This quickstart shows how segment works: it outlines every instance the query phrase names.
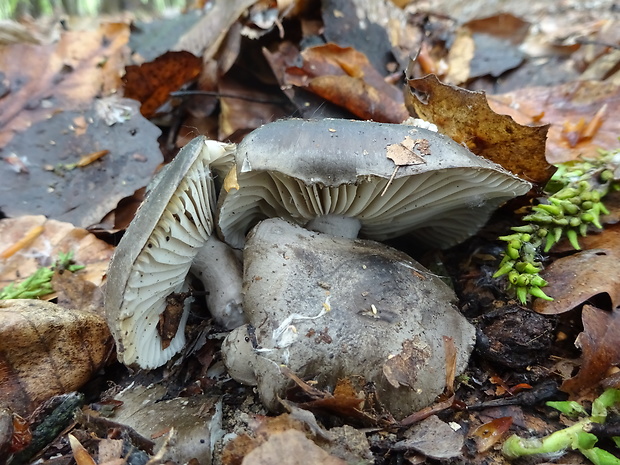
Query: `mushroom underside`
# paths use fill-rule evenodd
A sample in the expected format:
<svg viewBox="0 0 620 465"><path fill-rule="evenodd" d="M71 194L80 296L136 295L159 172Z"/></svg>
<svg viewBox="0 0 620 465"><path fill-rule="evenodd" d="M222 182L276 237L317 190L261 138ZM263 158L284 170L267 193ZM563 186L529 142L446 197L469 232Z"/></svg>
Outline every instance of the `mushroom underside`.
<svg viewBox="0 0 620 465"><path fill-rule="evenodd" d="M118 246L109 268L105 296L106 319L116 341L119 360L128 365L136 365L142 368L155 368L165 363L185 345L184 331L187 320L189 299L183 299L183 293L187 290L186 279L195 258L206 245L213 230L213 214L215 198L214 183L210 164L221 158L230 156L233 146L197 138L184 148L158 178ZM171 300L176 300L177 311L173 318L177 331L162 338L160 321L173 313ZM179 301L184 310L178 311Z"/></svg>
<svg viewBox="0 0 620 465"><path fill-rule="evenodd" d="M503 202L526 191L521 181L502 172L482 168L466 170L454 168L392 179L370 176L363 178L357 183L334 186L307 184L303 181L277 172L247 172L237 173L236 187L230 188L223 196L218 215L218 226L224 239L234 247L242 248L248 231L262 219L279 217L301 225L317 223L324 216L356 218L361 224L359 236L381 241L410 233L423 243L431 246L448 247L466 239L484 225L493 211Z"/></svg>

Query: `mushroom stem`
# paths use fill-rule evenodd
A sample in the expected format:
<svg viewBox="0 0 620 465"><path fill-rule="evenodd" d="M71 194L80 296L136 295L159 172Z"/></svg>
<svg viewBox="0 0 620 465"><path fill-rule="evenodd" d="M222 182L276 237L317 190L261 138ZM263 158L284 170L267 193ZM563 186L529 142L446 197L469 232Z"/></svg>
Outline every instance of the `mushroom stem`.
<svg viewBox="0 0 620 465"><path fill-rule="evenodd" d="M216 322L227 329L233 329L247 322L242 307L242 265L232 248L211 235L204 246L199 250L191 265L191 272L202 281L207 295L206 299L209 310Z"/></svg>
<svg viewBox="0 0 620 465"><path fill-rule="evenodd" d="M357 218L343 215L328 214L314 218L307 223L305 227L310 230L324 233L339 237L354 239L358 237L358 234L361 228L361 222Z"/></svg>

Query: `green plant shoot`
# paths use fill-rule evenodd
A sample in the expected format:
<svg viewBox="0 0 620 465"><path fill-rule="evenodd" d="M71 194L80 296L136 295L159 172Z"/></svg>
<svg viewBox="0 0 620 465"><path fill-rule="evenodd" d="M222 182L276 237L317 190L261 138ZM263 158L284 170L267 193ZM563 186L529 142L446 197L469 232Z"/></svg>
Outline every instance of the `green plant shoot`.
<svg viewBox="0 0 620 465"><path fill-rule="evenodd" d="M505 456L512 459L521 457L541 454L554 457L563 453L568 450L577 450L596 465L620 465L620 459L609 452L595 446L599 439L594 434L587 432L588 426L593 423L604 423L609 409L617 407L620 403L620 390L609 388L593 402L591 416L585 416L573 425L553 433L543 438L522 438L516 435L509 437L503 444L502 451ZM547 402L547 405L563 412L587 413L581 405L577 408L574 402ZM613 438L617 443L620 438Z"/></svg>
<svg viewBox="0 0 620 465"><path fill-rule="evenodd" d="M17 299L35 299L49 294L53 292L51 281L55 269L64 269L73 272L81 270L84 266L75 264L73 260L73 252L58 253L58 257L53 267L42 267L38 269L31 275L19 284L12 283L0 290L0 300Z"/></svg>
<svg viewBox="0 0 620 465"><path fill-rule="evenodd" d="M609 213L601 200L613 189L618 190L620 185L617 173L620 166L620 149L613 151L600 151L600 156L595 159L586 159L568 162L558 165L558 169L545 188L548 195L545 201L533 207L531 213L523 218L528 224L511 228L514 233L499 238L507 243L503 259L493 277L507 276L508 287L513 290L521 303L526 304L530 296L551 300L542 290L548 283L539 275L543 268L543 253L546 253L565 236L576 250L580 250L578 236L586 236L590 227L602 228L600 215Z"/></svg>

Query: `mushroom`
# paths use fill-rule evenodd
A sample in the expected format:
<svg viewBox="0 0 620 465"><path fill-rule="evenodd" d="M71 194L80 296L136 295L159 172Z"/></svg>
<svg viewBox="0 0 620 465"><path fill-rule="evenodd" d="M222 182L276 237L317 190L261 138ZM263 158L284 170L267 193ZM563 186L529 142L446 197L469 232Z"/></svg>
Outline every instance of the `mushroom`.
<svg viewBox="0 0 620 465"><path fill-rule="evenodd" d="M312 379L315 388L332 392L340 380L361 379L361 384L372 383L378 400L395 418L400 419L429 404L445 389L447 357L444 337L451 337L455 349L457 374L465 369L475 341L475 328L455 309L455 293L439 278L407 255L384 244L369 240L353 240L311 231L280 219L267 219L258 224L249 234L244 250L244 308L250 323L233 330L226 338L222 347L223 360L233 378L245 384L256 385L262 402L270 410L277 410L293 382L280 370L283 364L301 379Z"/></svg>
<svg viewBox="0 0 620 465"><path fill-rule="evenodd" d="M228 174L221 194L217 225L224 240L233 247L242 248L248 231L261 220L271 217L279 217L321 232L353 238L358 236L381 241L411 233L424 244L441 247L451 246L474 234L488 219L491 213L504 201L529 191L531 185L491 162L477 156L447 137L425 128L373 122L325 119L316 121L284 120L268 124L250 133L239 145L236 152L236 168ZM400 155L409 156L410 164L397 165L391 160L398 160Z"/></svg>
<svg viewBox="0 0 620 465"><path fill-rule="evenodd" d="M445 336L453 339L457 355L457 372L464 370L475 339L473 326L453 307L457 297L441 280L408 256L376 241L354 239L359 236L380 241L410 233L423 243L446 248L474 234L501 202L529 191L530 184L441 135L421 127L340 120L303 121L289 120L268 124L248 135L236 150L236 167L226 176L219 202L217 225L224 240L234 247L244 247L244 310L250 324L234 329L223 342L222 355L231 376L240 382L256 386L262 401L270 410L277 410L291 382L279 369L286 364L299 378L312 377L319 389L332 390L339 379L358 377L375 385L381 401L398 419L429 404L445 387Z"/></svg>
<svg viewBox="0 0 620 465"><path fill-rule="evenodd" d="M166 166L155 180L147 196L118 246L109 267L105 295L105 314L116 342L119 360L128 365L137 365L142 368L155 368L165 363L185 346L184 330L187 320L189 299L183 294L190 271L203 282L207 295L207 305L214 319L228 330L246 322L241 307L241 266L233 252L213 235L213 213L216 196L212 171L221 172L230 166L234 145L211 141L199 136L184 147L170 164Z"/></svg>

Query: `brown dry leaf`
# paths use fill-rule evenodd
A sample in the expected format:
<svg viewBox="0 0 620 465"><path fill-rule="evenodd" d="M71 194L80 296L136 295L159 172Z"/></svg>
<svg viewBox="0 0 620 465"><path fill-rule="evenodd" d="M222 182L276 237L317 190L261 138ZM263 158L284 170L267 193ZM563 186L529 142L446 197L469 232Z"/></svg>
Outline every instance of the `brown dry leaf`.
<svg viewBox="0 0 620 465"><path fill-rule="evenodd" d="M576 159L580 157L596 157L598 148L609 150L617 148L620 131L620 119L615 117L620 111L620 87L616 84L608 82L586 81L578 81L551 87L535 87L525 88L505 94L488 96L489 104L494 111L511 115L519 124L528 124L544 122L550 124L547 143L547 160L554 164ZM590 137L574 137L564 129L568 126L578 126L581 120L586 127L598 114L600 115L600 125ZM606 105L602 115L601 110Z"/></svg>
<svg viewBox="0 0 620 465"><path fill-rule="evenodd" d="M38 300L0 300L0 377L0 399L12 407L14 411L21 415L27 415L42 402L54 395L73 391L78 389L83 385L105 364L113 349L113 340L103 317L89 311L65 309L55 304Z"/></svg>
<svg viewBox="0 0 620 465"><path fill-rule="evenodd" d="M85 265L84 269L79 272L80 279L88 281L97 286L101 284L114 250L112 246L98 239L86 230L72 225L54 220L48 220L42 216L26 216L17 218L7 218L0 221L0 257L23 238L33 231L39 231L35 238L22 248L14 250L12 255L5 258L0 258L0 288L5 287L12 282L22 280L33 273L41 266L51 266L58 257L58 253L74 252L73 258L79 265Z"/></svg>
<svg viewBox="0 0 620 465"><path fill-rule="evenodd" d="M517 175L531 182L545 184L556 169L545 160L545 140L548 126L529 127L518 124L509 116L498 114L491 110L483 92L470 91L441 83L434 74L421 78L407 80L409 89L405 91L405 101L410 112L437 125L440 131L468 148L474 153L498 164Z"/></svg>
<svg viewBox="0 0 620 465"><path fill-rule="evenodd" d="M301 465L312 464L335 465L346 465L347 462L328 453L322 449L312 441L306 437L304 433L294 430L289 430L272 434L267 441L254 449L243 458L242 465L271 465L275 463L283 465Z"/></svg>
<svg viewBox="0 0 620 465"><path fill-rule="evenodd" d="M9 92L0 101L0 146L5 146L15 133L24 130L34 123L45 120L59 111L84 108L90 106L94 98L109 95L120 87L120 77L124 66L127 53L126 45L129 37L129 27L125 24L102 24L97 30L69 31L64 32L57 43L45 45L36 45L20 43L0 48L0 67L8 84Z"/></svg>
<svg viewBox="0 0 620 465"><path fill-rule="evenodd" d="M620 224L606 226L604 230L599 233L580 239L580 243L586 250L555 260L541 275L550 283L544 290L547 295L554 298L554 302L535 299L533 307L535 311L545 314L559 314L570 310L599 295L607 296L612 309L620 306Z"/></svg>
<svg viewBox="0 0 620 465"><path fill-rule="evenodd" d="M401 92L393 86L385 82L383 77L370 63L365 55L350 47L344 48L331 43L325 45L307 48L301 54L304 64L300 67L288 67L284 78L285 84L305 88L331 102L346 109L355 115L363 119L370 119L381 122L400 123L408 117L407 112L403 104Z"/></svg>
<svg viewBox="0 0 620 465"><path fill-rule="evenodd" d="M577 375L563 382L560 389L573 395L594 387L608 375L609 369L620 364L620 310L616 309L610 312L586 304L583 309L582 318L584 330L577 338L575 344L582 349L582 364Z"/></svg>
<svg viewBox="0 0 620 465"><path fill-rule="evenodd" d="M201 59L184 50L177 52L167 52L150 62L144 63L139 66L134 65L126 67L126 73L123 79L125 84L124 93L125 97L139 101L142 105L140 110L143 116L148 118L154 116L159 108L168 100L171 92L178 90L184 85L196 79L200 73L202 66Z"/></svg>
<svg viewBox="0 0 620 465"><path fill-rule="evenodd" d="M376 425L382 421L389 422L389 414L382 412L376 398L373 393L364 392L363 379L352 379L346 378L339 380L334 390L333 395L326 391L320 391L322 396L308 402L297 404L302 408L319 412L324 412L361 423L371 425Z"/></svg>
<svg viewBox="0 0 620 465"><path fill-rule="evenodd" d="M387 158L391 159L396 165L401 166L421 164L425 164L424 156L430 155L429 142L427 139L413 139L408 136L400 143L396 144L391 144L387 146Z"/></svg>

